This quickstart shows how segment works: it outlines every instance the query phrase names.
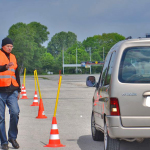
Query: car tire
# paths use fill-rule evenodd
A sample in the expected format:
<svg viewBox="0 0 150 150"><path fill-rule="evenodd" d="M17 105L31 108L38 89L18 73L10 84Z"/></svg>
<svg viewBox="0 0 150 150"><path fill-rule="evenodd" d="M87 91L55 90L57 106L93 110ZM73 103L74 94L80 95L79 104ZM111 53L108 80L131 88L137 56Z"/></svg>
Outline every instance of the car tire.
<svg viewBox="0 0 150 150"><path fill-rule="evenodd" d="M91 127L92 137L94 141L104 141L104 133L103 133L95 128L95 118L93 113L92 112L91 119Z"/></svg>
<svg viewBox="0 0 150 150"><path fill-rule="evenodd" d="M120 150L120 141L118 139L114 139L110 138L108 134L106 122L104 125L104 150Z"/></svg>

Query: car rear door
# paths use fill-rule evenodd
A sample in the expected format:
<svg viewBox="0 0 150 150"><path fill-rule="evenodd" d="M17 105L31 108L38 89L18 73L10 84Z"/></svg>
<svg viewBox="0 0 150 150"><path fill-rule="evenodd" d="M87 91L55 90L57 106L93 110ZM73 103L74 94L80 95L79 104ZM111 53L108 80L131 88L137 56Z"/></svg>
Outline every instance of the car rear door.
<svg viewBox="0 0 150 150"><path fill-rule="evenodd" d="M132 47L124 50L121 60L119 71L119 79L120 83L116 87L118 90L118 97L120 109L121 121L123 126L128 127L150 127L150 47Z"/></svg>

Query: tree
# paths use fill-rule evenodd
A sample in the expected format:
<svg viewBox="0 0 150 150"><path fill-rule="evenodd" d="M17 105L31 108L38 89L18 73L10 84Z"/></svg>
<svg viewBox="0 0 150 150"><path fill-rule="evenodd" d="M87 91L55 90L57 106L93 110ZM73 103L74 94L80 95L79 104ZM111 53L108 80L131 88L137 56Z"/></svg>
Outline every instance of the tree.
<svg viewBox="0 0 150 150"><path fill-rule="evenodd" d="M120 41L125 39L125 37L117 33L107 33L109 34L104 33L101 35L94 35L93 37L89 37L85 40L82 42L84 43L82 43L86 50L87 51L88 51L90 47L92 55L92 59L92 60L96 60L97 58L94 56L100 55L101 60L102 60L103 54L103 47L105 51L105 54L104 55L106 56L108 52L114 44L115 44ZM93 55L95 53L97 53L97 55Z"/></svg>
<svg viewBox="0 0 150 150"><path fill-rule="evenodd" d="M32 62L34 53L34 45L35 47L34 38L34 30L25 24L23 23L18 23L16 24L11 26L8 33L10 34L8 36L12 39L14 44L14 48L12 52L13 53L15 54L19 65L20 73L24 72L23 71L23 68L28 66L28 64Z"/></svg>
<svg viewBox="0 0 150 150"><path fill-rule="evenodd" d="M56 55L60 54L63 49L65 50L70 47L77 42L77 36L73 33L69 31L68 33L63 31L59 33L56 33L52 38L50 42L48 43L47 52L49 52L54 56L58 56Z"/></svg>
<svg viewBox="0 0 150 150"><path fill-rule="evenodd" d="M49 71L52 71L53 69L54 60L53 56L49 53L48 54L47 52L43 54L41 58L42 66L43 69L47 71L45 72Z"/></svg>
<svg viewBox="0 0 150 150"><path fill-rule="evenodd" d="M30 74L36 68L40 68L42 67L41 60L41 55L46 52L46 50L41 44L47 40L49 32L47 31L47 27L36 22L31 22L30 24L26 24L21 22L11 26L8 33L10 34L8 36L13 40L14 44L14 48L12 52L16 55L18 62L20 71L20 75L23 71L23 69L28 67L28 70L27 70Z"/></svg>
<svg viewBox="0 0 150 150"><path fill-rule="evenodd" d="M59 73L59 70L62 70L62 63L63 65L62 60L62 52L59 52L61 53L56 56L55 55L54 59L53 72L57 74Z"/></svg>
<svg viewBox="0 0 150 150"><path fill-rule="evenodd" d="M34 42L38 44L38 46L42 44L46 41L48 40L48 35L50 34L48 30L47 32L47 27L37 22L32 22L27 25L30 27L35 31L34 36Z"/></svg>
<svg viewBox="0 0 150 150"><path fill-rule="evenodd" d="M47 52L47 49L43 47L40 47L36 46L34 52L32 63L32 65L30 64L26 67L28 67L27 72L28 73L33 73L33 70L36 70L34 69L38 70L38 73L42 73L43 71L43 64L42 60L43 54Z"/></svg>

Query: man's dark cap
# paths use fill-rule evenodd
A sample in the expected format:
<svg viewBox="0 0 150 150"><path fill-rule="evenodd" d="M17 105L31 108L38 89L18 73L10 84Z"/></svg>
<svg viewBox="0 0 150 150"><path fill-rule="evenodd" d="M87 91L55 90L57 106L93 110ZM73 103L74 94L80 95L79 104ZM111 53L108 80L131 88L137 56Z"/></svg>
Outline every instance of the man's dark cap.
<svg viewBox="0 0 150 150"><path fill-rule="evenodd" d="M8 44L12 44L13 46L13 41L9 38L7 37L3 39L2 42L2 47Z"/></svg>

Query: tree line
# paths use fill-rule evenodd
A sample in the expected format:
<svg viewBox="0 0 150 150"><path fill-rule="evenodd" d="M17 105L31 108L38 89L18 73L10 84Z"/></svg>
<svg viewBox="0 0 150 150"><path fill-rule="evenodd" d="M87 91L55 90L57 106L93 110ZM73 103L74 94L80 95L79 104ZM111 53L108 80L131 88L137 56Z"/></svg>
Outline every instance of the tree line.
<svg viewBox="0 0 150 150"><path fill-rule="evenodd" d="M27 24L20 22L11 26L8 31L8 37L13 40L14 46L12 53L16 55L18 63L20 74L22 74L25 67L27 70L27 74L33 74L33 70L37 69L39 74L46 74L48 71L58 75L60 69L62 71L63 57L63 51L64 53L64 64L76 64L76 48L77 50L77 63L80 64L84 61L90 61L90 54L89 49L91 52L91 61L103 61L103 57L106 56L111 47L117 42L125 39L125 37L117 33L104 33L101 35L95 35L92 37L88 37L82 42L78 41L75 33L69 31L65 32L63 31L55 34L51 39L46 47L42 46L43 43L48 40L48 36L50 33L47 27L37 22L32 22ZM65 73L72 74L70 73L75 73L75 68L71 67L72 68L65 68ZM98 67L92 67L92 73L99 73L101 68L97 66ZM81 68L81 73L89 73L89 69ZM103 53L103 48L104 50L104 56Z"/></svg>

